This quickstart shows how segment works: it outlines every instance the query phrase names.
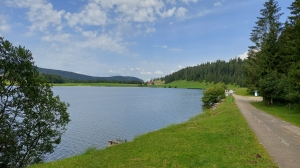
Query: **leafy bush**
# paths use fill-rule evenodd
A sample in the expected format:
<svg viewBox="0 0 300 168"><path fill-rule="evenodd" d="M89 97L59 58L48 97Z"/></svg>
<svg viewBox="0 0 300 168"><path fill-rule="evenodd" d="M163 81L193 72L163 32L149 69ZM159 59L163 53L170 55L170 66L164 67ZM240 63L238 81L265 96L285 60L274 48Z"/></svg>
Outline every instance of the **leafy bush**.
<svg viewBox="0 0 300 168"><path fill-rule="evenodd" d="M221 99L225 98L225 92L224 87L221 86L223 85L214 85L214 86L209 88L203 92L202 102L206 105L211 105L220 101Z"/></svg>

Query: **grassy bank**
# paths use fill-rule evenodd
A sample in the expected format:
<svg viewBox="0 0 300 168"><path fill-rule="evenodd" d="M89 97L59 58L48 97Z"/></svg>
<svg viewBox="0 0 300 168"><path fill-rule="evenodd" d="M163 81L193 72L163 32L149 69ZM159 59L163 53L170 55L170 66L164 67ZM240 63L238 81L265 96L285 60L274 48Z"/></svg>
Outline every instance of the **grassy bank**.
<svg viewBox="0 0 300 168"><path fill-rule="evenodd" d="M110 87L136 87L139 85L137 84L130 84L114 83L65 83L61 84L53 84L53 86L95 86Z"/></svg>
<svg viewBox="0 0 300 168"><path fill-rule="evenodd" d="M84 154L65 159L58 161L32 166L33 167L124 167L213 167L277 167L276 165L264 149L259 143L253 132L251 131L242 115L240 113L235 104L225 100L215 111L207 110L201 115L195 117L186 122L170 126L157 131L148 133L135 138L133 141L101 150L89 150Z"/></svg>
<svg viewBox="0 0 300 168"><path fill-rule="evenodd" d="M300 116L299 109L297 110L298 109L289 110L287 106L268 106L266 105L262 102L252 102L251 104L257 108L266 112L272 115L282 119L283 120L293 124L300 127Z"/></svg>
<svg viewBox="0 0 300 168"><path fill-rule="evenodd" d="M179 80L177 81L176 81L166 84L164 82L158 81L154 81L155 85L149 86L150 87L163 87L170 88L168 87L175 88L173 87L182 88L195 88L202 89L206 88L211 87L215 84L211 83L201 82L193 81ZM228 89L234 89L239 88L238 86L230 85L231 84L227 85Z"/></svg>

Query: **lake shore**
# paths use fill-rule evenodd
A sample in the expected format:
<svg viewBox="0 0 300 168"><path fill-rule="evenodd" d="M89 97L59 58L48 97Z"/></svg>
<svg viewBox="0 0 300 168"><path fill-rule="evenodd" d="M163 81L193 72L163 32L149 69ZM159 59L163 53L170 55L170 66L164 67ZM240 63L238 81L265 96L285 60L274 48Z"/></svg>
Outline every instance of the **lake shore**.
<svg viewBox="0 0 300 168"><path fill-rule="evenodd" d="M213 110L207 109L203 114L195 116L188 121L180 124L175 124L157 131L151 132L137 137L132 141L101 150L91 149L84 154L52 162L31 166L34 167L122 167L278 167L259 142L238 109L235 103L225 99L225 101L219 105L217 109Z"/></svg>

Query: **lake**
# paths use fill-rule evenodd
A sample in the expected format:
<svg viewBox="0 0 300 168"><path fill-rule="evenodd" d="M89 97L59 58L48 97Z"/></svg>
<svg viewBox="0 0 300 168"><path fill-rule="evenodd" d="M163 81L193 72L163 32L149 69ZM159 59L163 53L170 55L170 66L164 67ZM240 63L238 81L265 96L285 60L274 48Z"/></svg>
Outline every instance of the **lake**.
<svg viewBox="0 0 300 168"><path fill-rule="evenodd" d="M202 95L202 90L196 89L162 88L116 87L69 87L53 87L54 94L60 96L61 100L70 104L68 110L71 120L67 127L67 131L63 134L61 143L58 145L53 153L46 156L45 161L49 161L56 160L75 155L85 152L88 147L95 147L101 149L107 147L108 140L120 139L129 141L133 140L136 136L160 129L169 125L184 122L203 111L201 99Z"/></svg>

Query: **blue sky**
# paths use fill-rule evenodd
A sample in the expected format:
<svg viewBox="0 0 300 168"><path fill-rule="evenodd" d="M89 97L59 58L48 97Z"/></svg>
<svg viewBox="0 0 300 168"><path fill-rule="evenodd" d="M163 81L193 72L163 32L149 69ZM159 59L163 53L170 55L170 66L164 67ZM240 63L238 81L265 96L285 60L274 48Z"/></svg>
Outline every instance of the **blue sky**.
<svg viewBox="0 0 300 168"><path fill-rule="evenodd" d="M35 63L38 67L70 71L93 76L114 76L118 75L138 77L146 81L150 79L167 75L186 67L214 61L218 59L227 61L232 58L239 57L245 57L249 45L253 45L249 39L251 31L259 15L259 10L263 8L264 0L0 0L0 35L14 44L24 46L32 52ZM281 20L285 21L290 12L286 9L294 0L277 0L284 14Z"/></svg>

